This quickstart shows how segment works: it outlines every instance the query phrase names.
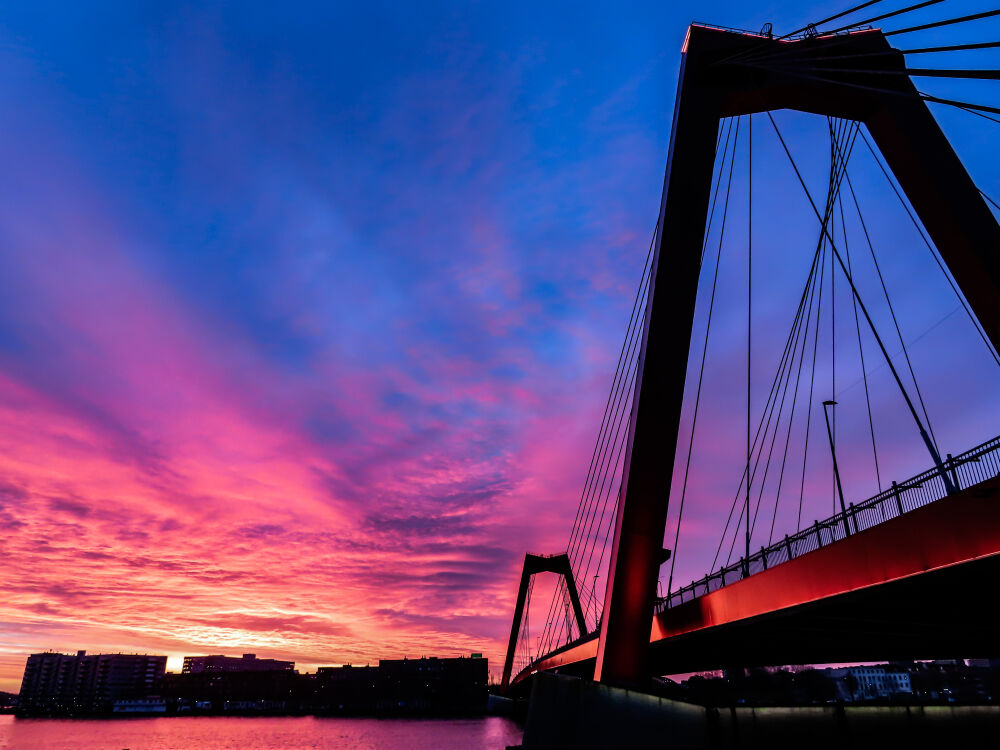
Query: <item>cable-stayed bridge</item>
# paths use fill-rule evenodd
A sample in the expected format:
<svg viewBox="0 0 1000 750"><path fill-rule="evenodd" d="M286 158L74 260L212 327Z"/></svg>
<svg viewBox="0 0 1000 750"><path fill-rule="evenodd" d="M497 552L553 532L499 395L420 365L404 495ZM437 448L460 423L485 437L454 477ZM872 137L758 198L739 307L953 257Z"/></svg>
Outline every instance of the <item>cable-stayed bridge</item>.
<svg viewBox="0 0 1000 750"><path fill-rule="evenodd" d="M780 37L767 26L758 33L692 24L684 44L660 212L567 549L557 556L528 555L518 591L502 686L517 692L538 672L559 671L621 686L642 686L651 676L735 667L991 654L1000 640L1000 627L982 598L1000 572L1000 437L951 455L939 447L897 309L878 258L872 216L865 211L852 156L857 148L885 179L920 239L910 251L930 254L983 354L1000 371L1000 230L994 201L977 187L927 105L959 109L992 127L1000 123L1000 108L920 91L913 79L1000 79L998 70L910 67L908 58L1000 47L992 41L895 48L908 34L980 23L1000 10L927 20L890 29L872 27L941 2L933 0L846 23L874 0ZM714 315L718 314L737 204L747 223L735 260L745 283L745 414L733 413L726 440L745 443L742 471L711 566L704 576L688 583L674 579L687 499L696 502L689 483ZM784 342L770 349L760 341L779 339L772 330L754 330L755 307L769 303L754 296L754 214L761 174L786 168L816 223ZM865 399L854 397L871 445L874 480L868 497L845 492L837 439L838 353L848 346L859 366ZM887 398L873 383L876 371L896 392L893 398L928 468L904 481L886 481L886 446L880 455L876 414ZM782 109L826 117L829 157L826 196L819 194L772 113ZM529 632L534 575L549 572L560 576L539 634ZM832 515L807 517L816 457L821 457ZM787 163L754 160L754 130L768 132ZM776 351L774 378L753 384L752 352ZM668 497L677 502L671 540L668 535ZM734 169L747 184L733 184Z"/></svg>

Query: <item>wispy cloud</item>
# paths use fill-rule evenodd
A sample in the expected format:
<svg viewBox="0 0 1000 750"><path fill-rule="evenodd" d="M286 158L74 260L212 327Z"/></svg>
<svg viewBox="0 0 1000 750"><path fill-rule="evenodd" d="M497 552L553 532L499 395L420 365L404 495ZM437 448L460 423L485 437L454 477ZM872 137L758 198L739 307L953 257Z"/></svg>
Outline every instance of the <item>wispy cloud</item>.
<svg viewBox="0 0 1000 750"><path fill-rule="evenodd" d="M0 17L0 110L0 558L0 688L16 689L25 654L39 649L148 650L172 654L255 650L308 665L402 655L482 651L499 660L523 552L560 550L566 541L657 209L675 57L664 58L660 34L641 43L605 17L553 38L548 13L533 8L508 29L488 8L464 17L431 3L418 14L334 7L272 16L263 8L142 10L123 4L110 27L27 6ZM698 443L690 529L706 550L735 487L743 438L727 373L743 371L736 317L723 310L713 386L725 396L702 416L712 439ZM989 410L953 406L962 423L947 436L988 431ZM957 356L966 342L944 326L924 344ZM774 229L781 237L813 236L808 216ZM947 373L926 350L923 365L937 383ZM915 331L937 313L915 305ZM610 31L612 48L580 56ZM845 439L864 438L863 425L844 425ZM969 367L978 387L990 382L984 370ZM776 303L768 325L786 326ZM938 414L948 398L929 395Z"/></svg>

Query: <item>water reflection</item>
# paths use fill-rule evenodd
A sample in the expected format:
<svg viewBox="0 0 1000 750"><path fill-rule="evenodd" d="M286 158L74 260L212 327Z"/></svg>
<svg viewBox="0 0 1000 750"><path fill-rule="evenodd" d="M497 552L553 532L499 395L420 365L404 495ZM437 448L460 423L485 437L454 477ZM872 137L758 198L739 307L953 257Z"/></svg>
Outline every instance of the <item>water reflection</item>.
<svg viewBox="0 0 1000 750"><path fill-rule="evenodd" d="M0 716L0 749L5 750L219 750L398 750L405 748L436 750L501 750L520 741L521 733L516 724L504 718L494 717L479 719L362 719L295 717L252 718L232 717L204 717L91 720L17 719L11 716Z"/></svg>

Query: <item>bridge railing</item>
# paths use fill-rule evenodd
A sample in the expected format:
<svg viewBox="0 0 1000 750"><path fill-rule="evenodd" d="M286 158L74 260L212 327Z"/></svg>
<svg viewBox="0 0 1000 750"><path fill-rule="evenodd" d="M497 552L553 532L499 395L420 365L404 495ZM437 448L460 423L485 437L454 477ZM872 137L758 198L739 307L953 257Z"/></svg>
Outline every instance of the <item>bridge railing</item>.
<svg viewBox="0 0 1000 750"><path fill-rule="evenodd" d="M900 483L893 482L891 487L858 504L851 503L847 510L811 525L793 535L789 535L752 555L727 566L657 600L656 608L658 612L699 597L754 574L842 539L850 533L859 532L942 498L947 494L944 482L936 467ZM948 455L942 466L959 490L977 484L1000 474L1000 435L958 456Z"/></svg>
<svg viewBox="0 0 1000 750"><path fill-rule="evenodd" d="M836 32L822 31L812 27L805 28L797 33L782 36L781 40L795 40L818 36L846 36L856 31L874 29L870 24L859 24ZM756 36L769 39L774 37L768 35L764 29L757 31L698 21L696 21L691 25L750 36Z"/></svg>

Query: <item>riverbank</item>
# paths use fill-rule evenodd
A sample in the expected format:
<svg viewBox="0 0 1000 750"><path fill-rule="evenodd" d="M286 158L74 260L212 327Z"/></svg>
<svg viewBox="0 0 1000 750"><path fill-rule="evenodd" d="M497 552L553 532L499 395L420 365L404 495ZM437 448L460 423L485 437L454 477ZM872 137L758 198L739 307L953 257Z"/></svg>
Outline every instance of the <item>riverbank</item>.
<svg viewBox="0 0 1000 750"><path fill-rule="evenodd" d="M314 750L401 750L426 748L436 750L502 750L521 741L521 730L513 721L500 717L452 719L307 717L217 717L130 718L126 721L102 719L46 719L18 718L0 715L0 748L7 750L62 750L71 745L76 750L102 750L128 748L135 750L231 750L234 746L246 750L284 750L295 747L308 747Z"/></svg>

